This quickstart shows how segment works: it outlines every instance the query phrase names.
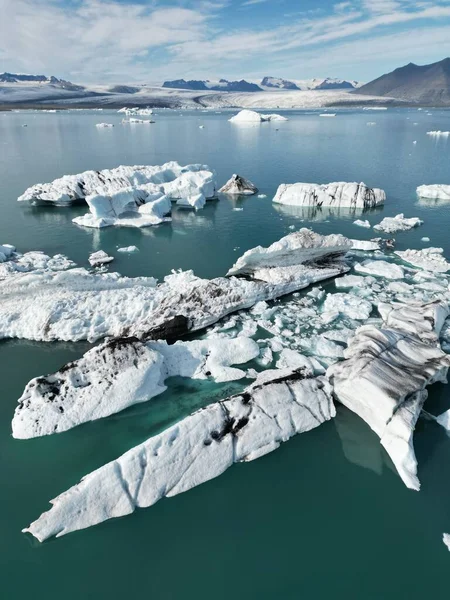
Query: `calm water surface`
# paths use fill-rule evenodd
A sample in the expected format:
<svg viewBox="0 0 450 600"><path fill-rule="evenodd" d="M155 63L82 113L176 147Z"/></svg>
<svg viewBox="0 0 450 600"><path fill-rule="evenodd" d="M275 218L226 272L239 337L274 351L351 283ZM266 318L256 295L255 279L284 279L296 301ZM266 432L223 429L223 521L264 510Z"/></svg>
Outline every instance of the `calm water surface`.
<svg viewBox="0 0 450 600"><path fill-rule="evenodd" d="M340 407L336 419L283 445L279 450L253 463L235 466L218 479L130 516L42 544L19 532L49 507L47 501L77 482L79 478L201 406L238 390L243 383L220 385L172 379L168 392L148 403L59 435L27 441L12 440L9 426L18 398L29 378L52 371L87 350L88 344L43 344L14 340L0 343L0 468L2 474L0 556L0 596L11 600L146 597L156 599L345 599L447 598L450 555L441 541L443 531L450 531L450 439L433 423L420 421L414 438L422 487L420 494L405 489L376 437L358 417ZM373 224L401 212L424 219L423 227L396 236L398 248L423 247L423 235L450 254L450 205L417 201L415 187L425 183L450 183L450 140L427 137L427 130L450 130L450 110L391 109L387 111L341 110L334 119L320 119L317 111L292 111L289 122L248 127L229 124L229 113L159 111L152 126L121 126L121 116L114 112L0 113L0 243L12 243L21 251L40 249L48 253L63 252L84 267L90 252L101 248L117 256L113 268L127 276L149 275L161 278L175 268L191 268L202 277L222 276L241 253L258 244L267 245L289 232L289 226L310 226L320 233L339 232L366 240L374 234L351 224L360 214L274 207L271 200L279 183L357 181L386 189L388 199L383 209L363 215ZM268 198L219 199L197 213L174 210L173 223L143 230L120 229L90 230L75 226L70 220L86 208L56 209L27 207L15 200L29 185L89 169L111 168L123 164L160 164L169 160L206 163L216 170L220 185L236 172L251 179ZM450 407L449 388L438 384L431 389L428 409L436 413ZM117 246L138 245L139 254L117 255ZM113 129L96 129L95 124L102 121L116 123Z"/></svg>

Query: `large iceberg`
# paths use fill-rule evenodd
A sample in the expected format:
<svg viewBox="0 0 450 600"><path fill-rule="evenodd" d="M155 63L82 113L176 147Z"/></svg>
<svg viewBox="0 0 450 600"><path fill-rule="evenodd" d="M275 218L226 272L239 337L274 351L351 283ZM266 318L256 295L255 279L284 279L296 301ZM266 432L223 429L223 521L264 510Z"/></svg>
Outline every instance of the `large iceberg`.
<svg viewBox="0 0 450 600"><path fill-rule="evenodd" d="M271 452L296 434L310 431L336 415L328 382L322 377L314 378L306 368L295 371L267 371L242 393L199 410L168 429L127 452L123 455L86 476L76 485L52 501L52 508L24 530L42 541L53 536L58 537L99 523L111 518L128 515L138 508L148 507L165 497L175 496L220 475L236 462L248 462Z"/></svg>
<svg viewBox="0 0 450 600"><path fill-rule="evenodd" d="M386 196L383 190L376 188L370 188L363 183L354 183L336 182L338 183L320 184L303 183L287 184L281 184L278 188L277 192L272 201L276 203L294 206L335 207L360 208L364 209L376 207L384 203Z"/></svg>
<svg viewBox="0 0 450 600"><path fill-rule="evenodd" d="M214 198L216 192L215 175L206 165L195 164L182 166L175 162L169 162L159 166L120 166L114 169L107 169L100 171L88 171L75 175L67 175L50 183L42 184L37 184L27 189L17 200L39 204L69 205L75 202L85 201L87 197L92 195L113 196L120 192L147 184L154 184L158 190L173 200L187 200L191 197L201 194L206 198Z"/></svg>
<svg viewBox="0 0 450 600"><path fill-rule="evenodd" d="M257 342L245 337L233 339L212 339L181 342L171 345L163 341L148 342L113 340L91 349L80 359L66 365L54 374L35 378L28 383L19 401L12 424L13 436L23 439L58 433L72 428L82 423L111 415L135 404L147 401L166 390L165 378L178 376L204 379L210 375L217 382L237 380L246 376L245 372L230 365L243 364L258 357L260 352Z"/></svg>
<svg viewBox="0 0 450 600"><path fill-rule="evenodd" d="M349 265L341 258L351 246L351 241L341 236L322 236L303 229L287 236L267 249L259 247L245 254L247 266L238 261L228 274L249 274L244 277L220 277L210 280L198 278L190 271L170 274L158 287L152 277L127 278L116 274L93 274L83 269L71 269L61 272L44 267L30 272L25 276L13 272L0 282L0 288L3 298L0 308L0 337L16 337L42 341L87 339L91 342L106 336L121 337L133 336L147 339L178 338L186 333L207 327L228 314L252 306L261 300L271 300L306 287L313 283L337 276L349 270Z"/></svg>
<svg viewBox="0 0 450 600"><path fill-rule="evenodd" d="M437 199L450 200L450 185L440 184L436 184L432 185L422 185L417 188L417 195L422 198L433 199Z"/></svg>
<svg viewBox="0 0 450 600"><path fill-rule="evenodd" d="M441 349L438 342L438 335L449 312L448 304L433 302L428 304L379 304L378 309L383 319L382 328L369 325L359 328L344 353L346 360L331 366L326 373L334 387L335 397L348 408L360 416L380 438L381 443L389 454L401 478L409 488L417 490L421 487L417 475L417 464L413 444L413 434L415 425L427 396L426 386L437 381L446 382L450 358Z"/></svg>

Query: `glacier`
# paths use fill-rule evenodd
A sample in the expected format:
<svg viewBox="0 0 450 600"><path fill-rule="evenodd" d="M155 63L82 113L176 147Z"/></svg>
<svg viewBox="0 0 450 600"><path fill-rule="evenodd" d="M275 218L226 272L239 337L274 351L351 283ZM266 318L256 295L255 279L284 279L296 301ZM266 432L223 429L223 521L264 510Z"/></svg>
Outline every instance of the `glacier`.
<svg viewBox="0 0 450 600"><path fill-rule="evenodd" d="M369 188L363 183L353 183L338 182L326 184L316 184L306 183L284 184L280 185L273 200L275 203L294 206L338 207L359 208L365 209L375 207L381 205L385 202L386 196L383 190L376 188Z"/></svg>
<svg viewBox="0 0 450 600"><path fill-rule="evenodd" d="M267 371L242 393L211 405L194 413L158 435L151 438L83 478L79 483L51 501L53 507L22 531L29 532L41 542L52 536L58 537L99 523L108 519L130 514L137 508L149 507L164 497L175 496L220 475L235 463L254 460L271 452L295 435L309 431L336 416L330 386L324 377L313 377L308 369Z"/></svg>

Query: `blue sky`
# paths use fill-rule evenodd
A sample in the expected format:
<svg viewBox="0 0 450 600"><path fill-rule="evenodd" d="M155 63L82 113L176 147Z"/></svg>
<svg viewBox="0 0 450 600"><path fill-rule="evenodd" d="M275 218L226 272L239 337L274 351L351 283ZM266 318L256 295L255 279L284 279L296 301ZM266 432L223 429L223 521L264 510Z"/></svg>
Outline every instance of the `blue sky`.
<svg viewBox="0 0 450 600"><path fill-rule="evenodd" d="M0 0L0 70L52 74L82 83L117 83L121 82L158 83L170 78L243 78L257 80L266 75L298 79L329 76L367 81L408 62L424 64L450 56L450 0L345 0L340 2L301 0Z"/></svg>

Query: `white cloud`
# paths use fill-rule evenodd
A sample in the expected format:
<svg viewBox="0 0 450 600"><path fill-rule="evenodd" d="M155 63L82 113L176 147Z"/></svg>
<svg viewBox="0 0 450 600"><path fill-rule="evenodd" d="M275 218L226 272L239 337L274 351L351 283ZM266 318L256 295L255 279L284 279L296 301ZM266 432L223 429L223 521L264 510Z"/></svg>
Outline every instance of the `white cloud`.
<svg viewBox="0 0 450 600"><path fill-rule="evenodd" d="M165 7L155 0L153 4L125 4L116 0L76 0L64 8L59 0L0 0L0 69L39 72L67 77L80 82L152 82L171 77L199 77L223 75L229 77L248 76L259 68L297 78L303 77L301 63L306 69L326 67L326 74L335 75L334 68L341 69L340 76L348 76L341 71L345 66L363 68L366 61L375 62L390 53L393 58L409 52L415 57L414 44L421 39L422 56L431 56L430 47L436 51L437 32L440 37L442 58L450 46L442 32L447 32L450 40L450 29L444 22L450 22L450 5L436 0L427 2L404 0L354 0L337 3L331 13L303 13L280 19L280 25L267 27L245 26L246 20L239 28L228 30L226 15L220 11L229 6L229 0L204 0ZM242 4L252 5L267 0L245 0ZM366 48L373 48L368 56ZM290 64L291 72L285 72Z"/></svg>

